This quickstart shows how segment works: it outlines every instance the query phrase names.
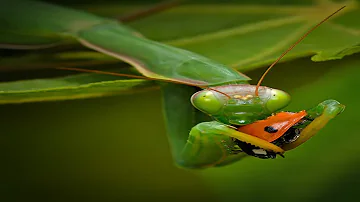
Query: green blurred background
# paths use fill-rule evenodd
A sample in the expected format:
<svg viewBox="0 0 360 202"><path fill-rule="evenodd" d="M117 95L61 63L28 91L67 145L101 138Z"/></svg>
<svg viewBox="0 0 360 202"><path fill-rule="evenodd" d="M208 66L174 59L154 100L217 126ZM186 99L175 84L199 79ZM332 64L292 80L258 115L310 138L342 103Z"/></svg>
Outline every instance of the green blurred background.
<svg viewBox="0 0 360 202"><path fill-rule="evenodd" d="M316 136L296 150L288 152L285 159L266 160L249 158L227 167L195 171L183 170L174 166L169 150L161 108L161 92L157 90L141 93L100 98L54 102L0 105L1 117L0 151L2 162L1 168L0 201L138 201L142 200L173 201L332 201L357 201L360 188L360 166L359 127L360 101L358 93L360 66L359 53L339 60L315 63L308 58L299 59L279 64L265 80L264 85L285 90L292 95L293 101L287 109L296 111L309 108L326 99L336 99L347 107L345 112L332 121ZM266 66L245 73L255 81L260 77Z"/></svg>

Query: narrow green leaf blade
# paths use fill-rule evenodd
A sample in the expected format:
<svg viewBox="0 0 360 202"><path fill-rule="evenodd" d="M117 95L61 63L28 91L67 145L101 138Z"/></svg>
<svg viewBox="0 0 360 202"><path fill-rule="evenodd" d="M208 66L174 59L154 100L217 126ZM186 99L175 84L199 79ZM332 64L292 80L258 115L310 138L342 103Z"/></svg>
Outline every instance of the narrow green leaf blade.
<svg viewBox="0 0 360 202"><path fill-rule="evenodd" d="M71 76L52 79L38 79L1 83L0 86L0 104L33 102L57 100L63 100L76 99L107 96L118 94L131 94L139 91L152 90L157 88L154 82L142 80L116 80L112 77L102 75L90 74L84 74L82 75Z"/></svg>

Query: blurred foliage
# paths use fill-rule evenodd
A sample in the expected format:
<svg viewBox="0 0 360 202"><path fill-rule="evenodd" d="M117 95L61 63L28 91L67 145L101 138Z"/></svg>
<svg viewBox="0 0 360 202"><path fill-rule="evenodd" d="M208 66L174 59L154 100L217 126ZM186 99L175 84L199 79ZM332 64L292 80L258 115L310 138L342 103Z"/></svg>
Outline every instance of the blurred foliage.
<svg viewBox="0 0 360 202"><path fill-rule="evenodd" d="M359 43L358 37L359 33L358 11L344 12L314 33L288 57L288 61L276 66L265 80L264 85L285 90L293 96L293 103L286 109L296 111L311 107L326 99L336 99L347 106L345 112L331 122L319 134L297 149L288 153L284 159L268 160L249 158L230 166L199 171L189 171L176 168L173 164L165 133L159 91L92 99L6 105L0 105L1 117L0 151L2 155L0 190L1 201L66 201L72 200L95 201L134 201L155 199L159 201L295 201L357 201L357 193L360 188L360 160L357 155L360 151L358 131L360 108L358 90L360 83L358 77L360 62L359 53L339 60L320 62L312 62L309 57L289 61L295 57L311 55L315 52L306 52L307 48L318 50L317 44L342 47L349 47L348 41L354 40L354 46ZM286 16L293 13L293 8L287 14L278 1L271 1L276 9L265 15L259 15L255 12L247 19L229 11L215 17L210 13L198 14L200 25L192 24L195 28L186 30L181 26L194 20L181 21L181 15L169 17L167 13L156 15L129 24L152 39L163 40L175 40L176 33L189 36L222 29L226 29L253 21ZM227 43L221 43L214 40L182 46L231 65L233 61L241 61L245 57L257 56L267 50L297 28L297 24L289 24L287 28L275 27L271 30L247 35L247 39L238 44L243 35L221 39ZM278 49L272 54L244 63L242 67L248 67L246 73L256 81L265 70L266 66L283 49ZM42 77L66 86L71 85L49 77L49 73L41 70L21 70L14 72L6 72L1 75L3 81ZM112 81L117 78L98 75L68 75L66 79L77 84ZM98 13L105 15L101 6L78 0L76 4ZM207 19L214 20L214 30L201 30ZM333 24L346 26L344 31L337 32ZM325 11L316 10L318 17L324 17ZM113 7L107 15L112 16L117 7ZM35 80L41 86L46 80ZM106 8L104 1L96 1ZM22 81L28 87L30 81ZM288 1L280 1L289 5ZM221 11L220 6L215 9ZM167 30L161 32L155 30Z"/></svg>

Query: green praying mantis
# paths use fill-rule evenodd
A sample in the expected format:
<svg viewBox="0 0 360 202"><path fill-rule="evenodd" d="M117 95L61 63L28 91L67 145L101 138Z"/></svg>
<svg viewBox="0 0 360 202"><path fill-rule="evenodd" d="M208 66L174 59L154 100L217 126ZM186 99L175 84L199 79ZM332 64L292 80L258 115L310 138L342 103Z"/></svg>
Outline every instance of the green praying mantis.
<svg viewBox="0 0 360 202"><path fill-rule="evenodd" d="M249 153L242 143L249 145L253 156L265 158L278 154L282 155L286 151L292 149L303 143L313 136L333 118L344 110L344 106L334 100L327 100L308 110L305 118L295 126L302 129L298 139L292 142L277 145L254 136L238 131L239 127L257 122L271 116L288 105L291 97L284 91L260 85L267 71L255 86L247 83L250 78L231 68L195 53L153 41L141 36L134 30L115 20L97 16L90 13L41 2L22 0L1 0L0 5L0 20L4 22L0 35L0 47L10 49L44 49L68 43L80 43L86 47L121 60L135 67L143 76L112 74L122 76L147 79L173 83L168 85L161 83L164 96L165 117L168 122L175 122L192 114L192 108L179 108L177 112L170 113L167 109L177 106L177 102L182 99L189 99L187 90L185 86L202 89L191 96L190 103L197 109L196 114L200 114L197 121L191 129L174 124L168 128L168 135L174 159L178 166L186 168L203 168L227 165L238 161ZM302 37L270 66L268 70L275 64L289 51L314 29L341 9L325 19ZM58 69L109 74L106 72L64 67ZM202 113L214 120L204 122L209 118L202 118Z"/></svg>

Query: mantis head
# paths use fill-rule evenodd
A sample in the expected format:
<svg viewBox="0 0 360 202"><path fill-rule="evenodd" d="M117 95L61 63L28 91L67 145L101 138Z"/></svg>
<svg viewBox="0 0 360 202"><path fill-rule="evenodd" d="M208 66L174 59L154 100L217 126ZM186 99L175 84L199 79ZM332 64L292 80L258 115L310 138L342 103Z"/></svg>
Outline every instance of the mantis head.
<svg viewBox="0 0 360 202"><path fill-rule="evenodd" d="M250 112L256 112L256 114L270 114L283 108L287 106L290 102L290 95L282 90L274 89L262 86L257 97L254 93L255 85L229 85L227 86L221 86L207 89L200 91L196 93L191 97L191 101L194 107L205 113L209 115L217 115L222 114L222 116L228 116L224 114L233 113L238 114Z"/></svg>

